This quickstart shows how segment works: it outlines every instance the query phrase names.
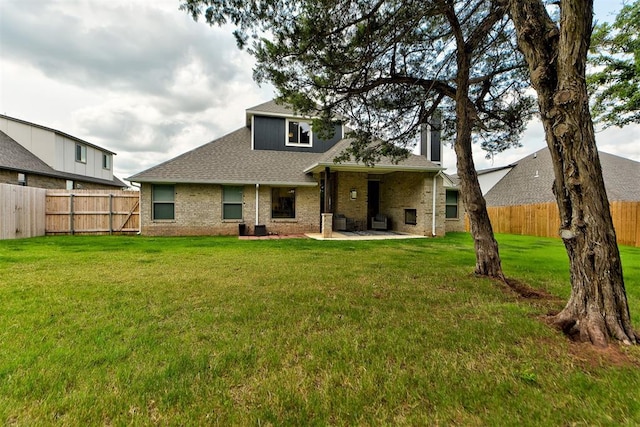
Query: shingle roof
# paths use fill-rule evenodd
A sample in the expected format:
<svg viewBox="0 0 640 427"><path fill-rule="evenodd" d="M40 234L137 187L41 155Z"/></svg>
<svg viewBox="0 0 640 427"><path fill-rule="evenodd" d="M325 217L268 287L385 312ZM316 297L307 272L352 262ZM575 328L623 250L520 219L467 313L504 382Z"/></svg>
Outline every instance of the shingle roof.
<svg viewBox="0 0 640 427"><path fill-rule="evenodd" d="M0 169L4 169L13 170L24 173L29 173L77 181L89 182L118 187L126 187L127 185L114 176L113 181L86 176L68 173L55 170L16 141L0 130Z"/></svg>
<svg viewBox="0 0 640 427"><path fill-rule="evenodd" d="M231 133L147 170L126 179L135 182L212 183L227 184L236 184L309 185L317 185L312 177L302 172L318 155L313 153L258 150L251 150L251 129L244 127Z"/></svg>
<svg viewBox="0 0 640 427"><path fill-rule="evenodd" d="M349 144L350 140L342 140L326 153L314 153L291 151L251 150L251 129L244 127L170 160L127 178L128 181L139 182L245 184L257 184L310 186L318 185L310 173L313 169L322 170L325 164L334 168L357 168L370 170L374 173L378 170L423 170L434 171L443 169L421 156L412 155L406 160L395 166L388 158L383 160L374 168L367 168L362 163L349 162L338 165L333 164L333 158Z"/></svg>
<svg viewBox="0 0 640 427"><path fill-rule="evenodd" d="M247 112L252 112L272 114L281 115L292 115L294 111L290 108L282 104L278 104L275 100L271 100L264 103L247 109Z"/></svg>
<svg viewBox="0 0 640 427"><path fill-rule="evenodd" d="M485 197L488 206L505 206L551 202L555 201L552 189L554 175L550 152L546 147L524 158L517 162L509 173L502 178L495 186L488 191ZM640 200L640 162L638 162L599 151L605 185L609 200Z"/></svg>
<svg viewBox="0 0 640 427"><path fill-rule="evenodd" d="M20 144L0 130L0 168L15 170L23 172L29 172L43 174L55 174L56 171Z"/></svg>
<svg viewBox="0 0 640 427"><path fill-rule="evenodd" d="M444 168L430 161L424 156L411 154L401 162L395 163L390 159L386 157L381 158L374 166L368 167L363 164L354 160L350 160L335 164L334 160L343 150L347 148L353 139L343 139L324 153L319 154L317 160L312 164L308 165L306 171L316 171L325 166L331 167L335 169L344 169L363 168L369 169L373 173L383 170L413 170L434 171L443 170Z"/></svg>

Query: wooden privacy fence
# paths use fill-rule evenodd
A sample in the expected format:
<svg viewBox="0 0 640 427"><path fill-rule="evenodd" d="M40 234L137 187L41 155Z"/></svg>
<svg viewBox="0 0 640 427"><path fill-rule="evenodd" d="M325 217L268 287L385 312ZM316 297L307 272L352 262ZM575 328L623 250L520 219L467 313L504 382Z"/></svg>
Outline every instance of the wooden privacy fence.
<svg viewBox="0 0 640 427"><path fill-rule="evenodd" d="M25 238L45 235L45 189L5 184L0 184L0 239L8 239Z"/></svg>
<svg viewBox="0 0 640 427"><path fill-rule="evenodd" d="M46 234L129 234L139 232L140 227L139 208L139 192L122 190L115 191L111 190L47 190L46 197Z"/></svg>
<svg viewBox="0 0 640 427"><path fill-rule="evenodd" d="M527 235L543 237L559 237L560 220L557 205L552 203L512 206L491 207L487 208L490 217L494 232L501 233ZM617 238L618 244L640 247L640 201L614 201L609 203ZM469 230L468 218L466 218L466 229Z"/></svg>

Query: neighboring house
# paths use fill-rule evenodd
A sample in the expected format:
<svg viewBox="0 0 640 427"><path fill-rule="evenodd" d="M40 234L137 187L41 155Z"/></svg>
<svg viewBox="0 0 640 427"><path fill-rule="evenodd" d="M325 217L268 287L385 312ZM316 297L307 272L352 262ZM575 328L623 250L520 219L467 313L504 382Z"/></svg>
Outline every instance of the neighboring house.
<svg viewBox="0 0 640 427"><path fill-rule="evenodd" d="M552 186L554 179L553 165L549 151L546 147L534 153L509 166L509 172L490 189L485 196L487 206L509 206L535 204L556 201L552 191ZM638 162L599 151L600 160L607 194L610 201L633 201L640 200L640 162Z"/></svg>
<svg viewBox="0 0 640 427"><path fill-rule="evenodd" d="M445 192L441 165L435 162L440 160L441 149L431 149L434 144L440 145L440 131L425 128L424 151L433 161L424 156L413 155L398 164L384 158L372 168L354 161L334 164L334 158L350 145L350 140L344 138L345 131L342 123L336 123L333 138L322 141L313 131L308 118L296 116L290 109L271 101L246 110L246 126L227 135L126 179L141 184L141 233L148 235L231 235L239 232L289 234L321 231L321 213L331 213L336 221L341 218L340 227L365 230L372 226L371 218L379 214L386 216L386 226L392 230L428 236L442 236L445 232Z"/></svg>
<svg viewBox="0 0 640 427"><path fill-rule="evenodd" d="M486 195L489 190L494 186L507 174L508 174L515 165L516 164L512 164L504 166L481 170L477 171L478 181L480 185L481 189L483 195Z"/></svg>
<svg viewBox="0 0 640 427"><path fill-rule="evenodd" d="M62 132L0 114L0 182L17 185L22 185L52 189L110 189L127 187L128 186L113 175L113 157L115 153Z"/></svg>

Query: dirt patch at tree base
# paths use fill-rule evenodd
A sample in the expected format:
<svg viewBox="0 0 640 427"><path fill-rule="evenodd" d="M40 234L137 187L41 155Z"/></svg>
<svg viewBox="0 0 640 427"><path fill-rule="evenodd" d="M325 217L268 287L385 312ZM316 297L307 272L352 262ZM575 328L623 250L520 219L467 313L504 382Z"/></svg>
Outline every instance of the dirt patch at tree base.
<svg viewBox="0 0 640 427"><path fill-rule="evenodd" d="M589 343L585 343L570 341L569 353L577 363L586 370L610 366L619 367L629 367L640 368L640 361L629 352L629 347L616 343L611 343L605 348L595 346Z"/></svg>
<svg viewBox="0 0 640 427"><path fill-rule="evenodd" d="M559 301L561 300L557 297L544 290L538 289L532 287L527 284L515 279L507 278L503 284L503 290L513 292L517 294L519 298L528 299L552 301Z"/></svg>
<svg viewBox="0 0 640 427"><path fill-rule="evenodd" d="M640 359L634 350L637 346L627 346L619 342L615 341L608 343L607 347L600 347L588 342L582 342L574 340L571 336L564 334L562 330L554 321L557 312L551 312L546 315L540 317L540 320L552 328L563 334L568 339L569 345L569 354L576 363L585 370L595 369L609 366L620 367L627 367L640 368Z"/></svg>

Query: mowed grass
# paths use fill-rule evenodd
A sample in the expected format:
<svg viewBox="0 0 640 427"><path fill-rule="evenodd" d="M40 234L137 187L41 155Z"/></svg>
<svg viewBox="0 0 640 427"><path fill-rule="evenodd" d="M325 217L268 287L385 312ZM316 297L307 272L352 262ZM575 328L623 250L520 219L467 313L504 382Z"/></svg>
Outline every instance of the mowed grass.
<svg viewBox="0 0 640 427"><path fill-rule="evenodd" d="M635 347L600 351L571 343L542 321L547 312L560 309L569 293L567 258L560 240L498 235L506 274L560 298L526 301L493 282L471 275L475 260L471 240L467 234L452 234L443 239L361 242L321 242L310 240L239 241L235 238L54 237L0 242L0 422L9 425L525 425L640 425L640 350ZM640 329L640 249L622 247L625 278L634 325Z"/></svg>

